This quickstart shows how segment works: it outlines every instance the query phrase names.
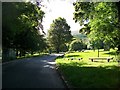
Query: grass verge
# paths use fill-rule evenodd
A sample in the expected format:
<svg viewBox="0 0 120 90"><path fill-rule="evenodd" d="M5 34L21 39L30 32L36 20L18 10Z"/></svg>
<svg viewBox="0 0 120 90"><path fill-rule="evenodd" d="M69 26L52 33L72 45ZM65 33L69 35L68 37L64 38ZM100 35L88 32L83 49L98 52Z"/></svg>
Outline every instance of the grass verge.
<svg viewBox="0 0 120 90"><path fill-rule="evenodd" d="M61 57L56 59L56 62L60 72L64 75L64 77L68 82L68 83L71 87L80 88L118 88L120 85L120 67L118 67L118 62L115 61L115 55L112 54L112 55L108 52L101 51L100 54L101 57L107 57L111 56L114 57L114 60L107 62L107 60L101 61L103 60L101 60L97 62L91 62L88 58L92 56L92 57L97 56L97 51L94 52L90 50L89 51L83 52L70 53L66 54L64 58ZM73 58L74 56L75 60L69 60L67 59ZM78 58L79 58L82 57L83 59L79 61ZM113 52L115 51L110 51Z"/></svg>
<svg viewBox="0 0 120 90"><path fill-rule="evenodd" d="M11 61L24 59L29 58L36 57L40 57L45 56L50 54L46 53L42 53L38 54L39 53L35 54L32 54L34 55L28 54L27 54L24 56L18 57L15 59L10 59L2 61L2 63L6 62L10 62Z"/></svg>
<svg viewBox="0 0 120 90"><path fill-rule="evenodd" d="M50 55L48 53L44 53L38 54L39 53L36 54L32 54L34 55L28 54L26 55L21 57L17 57L17 59L28 58L35 57L39 57L47 55Z"/></svg>

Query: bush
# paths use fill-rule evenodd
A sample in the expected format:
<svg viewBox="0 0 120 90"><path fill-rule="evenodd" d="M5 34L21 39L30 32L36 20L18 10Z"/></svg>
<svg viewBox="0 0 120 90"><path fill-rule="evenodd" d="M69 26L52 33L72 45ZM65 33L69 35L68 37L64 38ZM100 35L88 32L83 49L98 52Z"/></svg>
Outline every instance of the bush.
<svg viewBox="0 0 120 90"><path fill-rule="evenodd" d="M81 51L84 47L85 45L79 40L75 40L71 42L70 46L69 51Z"/></svg>
<svg viewBox="0 0 120 90"><path fill-rule="evenodd" d="M117 56L117 61L119 61L120 63L120 52Z"/></svg>
<svg viewBox="0 0 120 90"><path fill-rule="evenodd" d="M68 48L66 44L62 44L60 47L60 52L64 52L68 51Z"/></svg>

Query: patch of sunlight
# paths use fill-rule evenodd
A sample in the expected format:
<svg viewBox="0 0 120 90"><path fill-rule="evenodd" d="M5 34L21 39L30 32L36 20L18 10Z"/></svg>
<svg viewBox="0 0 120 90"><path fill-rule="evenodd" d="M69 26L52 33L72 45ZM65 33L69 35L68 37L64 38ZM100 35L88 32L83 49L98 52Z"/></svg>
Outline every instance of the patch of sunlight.
<svg viewBox="0 0 120 90"><path fill-rule="evenodd" d="M52 64L53 65L57 63L55 62L47 62L48 64Z"/></svg>
<svg viewBox="0 0 120 90"><path fill-rule="evenodd" d="M54 69L54 67L50 65L46 65L42 67Z"/></svg>
<svg viewBox="0 0 120 90"><path fill-rule="evenodd" d="M42 60L42 62L47 62L47 60Z"/></svg>

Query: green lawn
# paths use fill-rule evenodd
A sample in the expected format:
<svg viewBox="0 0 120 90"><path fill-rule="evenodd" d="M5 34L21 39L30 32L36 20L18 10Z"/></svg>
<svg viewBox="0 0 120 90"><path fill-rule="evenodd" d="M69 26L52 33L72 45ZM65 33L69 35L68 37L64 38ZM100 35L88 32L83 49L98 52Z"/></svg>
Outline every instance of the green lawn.
<svg viewBox="0 0 120 90"><path fill-rule="evenodd" d="M100 87L107 88L117 88L119 84L119 80L120 74L119 76L120 70L120 68L118 66L118 62L115 61L116 56L115 55L115 50L111 50L110 52L101 50L100 52L100 56L103 57L114 57L114 59L109 62L106 61L108 60L101 60L94 62L92 62L87 58L92 57L97 57L97 49L95 52L91 50L87 50L89 51L81 52L77 52L65 54L64 58L60 58L60 57L56 59L56 62L58 67L60 71L64 76L66 80L67 80L69 85L73 87L84 88L102 88ZM79 58L82 57L83 59L79 61L78 58ZM76 60L71 60L69 59L73 58Z"/></svg>

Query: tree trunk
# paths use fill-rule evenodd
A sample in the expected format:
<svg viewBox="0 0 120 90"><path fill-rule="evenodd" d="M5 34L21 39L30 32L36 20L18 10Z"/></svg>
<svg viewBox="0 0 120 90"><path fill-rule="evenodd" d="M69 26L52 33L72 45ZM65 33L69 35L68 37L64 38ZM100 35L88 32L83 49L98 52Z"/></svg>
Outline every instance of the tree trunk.
<svg viewBox="0 0 120 90"><path fill-rule="evenodd" d="M31 51L31 55L33 55L33 51Z"/></svg>
<svg viewBox="0 0 120 90"><path fill-rule="evenodd" d="M99 56L99 47L98 49L98 58Z"/></svg>
<svg viewBox="0 0 120 90"><path fill-rule="evenodd" d="M59 47L57 47L56 52L59 53Z"/></svg>
<svg viewBox="0 0 120 90"><path fill-rule="evenodd" d="M20 50L19 58L20 57L22 56L22 51Z"/></svg>
<svg viewBox="0 0 120 90"><path fill-rule="evenodd" d="M20 50L20 57L23 56L25 56L25 51L24 50Z"/></svg>
<svg viewBox="0 0 120 90"><path fill-rule="evenodd" d="M22 56L25 56L25 51L23 49L22 54Z"/></svg>
<svg viewBox="0 0 120 90"><path fill-rule="evenodd" d="M118 45L118 50L120 53L120 45Z"/></svg>
<svg viewBox="0 0 120 90"><path fill-rule="evenodd" d="M16 50L16 57L18 57L19 53L18 55L18 50Z"/></svg>

